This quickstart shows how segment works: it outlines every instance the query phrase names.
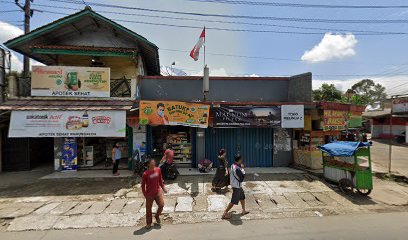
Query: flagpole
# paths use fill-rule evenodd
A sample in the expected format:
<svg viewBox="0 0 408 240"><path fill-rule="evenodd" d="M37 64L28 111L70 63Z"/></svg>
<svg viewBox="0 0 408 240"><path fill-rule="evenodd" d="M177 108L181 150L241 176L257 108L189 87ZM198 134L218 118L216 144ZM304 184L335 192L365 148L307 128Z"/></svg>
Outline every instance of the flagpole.
<svg viewBox="0 0 408 240"><path fill-rule="evenodd" d="M205 32L204 39L204 68L206 65L206 34ZM205 25L204 27L204 32L205 30Z"/></svg>

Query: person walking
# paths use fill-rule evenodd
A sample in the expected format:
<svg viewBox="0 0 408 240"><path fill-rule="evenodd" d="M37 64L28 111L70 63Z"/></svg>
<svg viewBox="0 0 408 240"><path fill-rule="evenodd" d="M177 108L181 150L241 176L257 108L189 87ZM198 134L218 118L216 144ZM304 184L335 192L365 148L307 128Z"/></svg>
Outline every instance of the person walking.
<svg viewBox="0 0 408 240"><path fill-rule="evenodd" d="M147 157L146 162L147 169L144 173L142 177L142 186L141 184L143 194L146 200L146 229L150 229L152 224L152 207L154 201L159 206L155 215L155 219L157 224L161 224L160 215L163 211L164 205L163 192L167 193L162 176L160 168L156 167L156 163L153 158Z"/></svg>
<svg viewBox="0 0 408 240"><path fill-rule="evenodd" d="M225 149L221 149L219 152L218 159L219 165L216 171L216 173L212 181L212 191L216 192L229 185L230 181L229 171L228 170L228 166L227 153Z"/></svg>
<svg viewBox="0 0 408 240"><path fill-rule="evenodd" d="M122 157L121 148L120 144L119 143L115 143L112 149L112 155L113 171L112 169L113 176L118 176L121 174L118 171L119 164Z"/></svg>
<svg viewBox="0 0 408 240"><path fill-rule="evenodd" d="M225 219L230 219L232 215L228 214L234 205L238 205L240 202L242 207L242 211L241 215L245 215L249 213L249 211L246 211L245 204L245 194L243 190L241 185L244 180L245 176L245 172L243 163L242 162L242 158L240 154L236 154L234 157L234 161L235 161L232 165L230 171L230 183L233 190L231 201L224 212L222 218Z"/></svg>

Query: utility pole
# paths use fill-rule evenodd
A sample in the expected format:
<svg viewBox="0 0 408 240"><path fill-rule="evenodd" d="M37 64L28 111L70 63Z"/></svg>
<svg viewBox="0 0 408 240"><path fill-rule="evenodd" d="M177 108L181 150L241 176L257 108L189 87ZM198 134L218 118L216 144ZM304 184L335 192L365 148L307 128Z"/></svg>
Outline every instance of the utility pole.
<svg viewBox="0 0 408 240"><path fill-rule="evenodd" d="M25 0L25 4L23 5L22 6L19 2L19 0L15 0L16 5L20 7L24 12L24 33L26 34L30 32L30 18L31 18L33 14L33 10L31 10L31 2L33 2L33 0ZM23 75L24 78L28 78L29 77L30 65L30 61L28 57L26 56L24 56L24 60Z"/></svg>

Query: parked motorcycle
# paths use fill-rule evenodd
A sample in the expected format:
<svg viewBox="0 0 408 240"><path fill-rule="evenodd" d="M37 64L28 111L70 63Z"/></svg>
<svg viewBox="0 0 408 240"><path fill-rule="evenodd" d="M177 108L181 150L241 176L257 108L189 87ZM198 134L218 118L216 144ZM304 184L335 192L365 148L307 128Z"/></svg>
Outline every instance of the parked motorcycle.
<svg viewBox="0 0 408 240"><path fill-rule="evenodd" d="M178 177L179 173L175 164L173 163L171 164L163 163L160 167L162 174L163 178L166 180L174 180Z"/></svg>

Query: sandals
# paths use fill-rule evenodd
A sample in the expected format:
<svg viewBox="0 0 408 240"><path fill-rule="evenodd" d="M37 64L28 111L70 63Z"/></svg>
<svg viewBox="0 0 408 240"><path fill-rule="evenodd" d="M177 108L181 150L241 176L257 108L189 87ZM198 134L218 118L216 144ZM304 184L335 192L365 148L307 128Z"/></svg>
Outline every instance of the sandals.
<svg viewBox="0 0 408 240"><path fill-rule="evenodd" d="M242 216L244 216L250 213L249 211L244 211L246 212L242 212L241 215Z"/></svg>
<svg viewBox="0 0 408 240"><path fill-rule="evenodd" d="M222 216L222 219L227 220L231 219L232 216L230 214L226 213L225 215L225 212Z"/></svg>

